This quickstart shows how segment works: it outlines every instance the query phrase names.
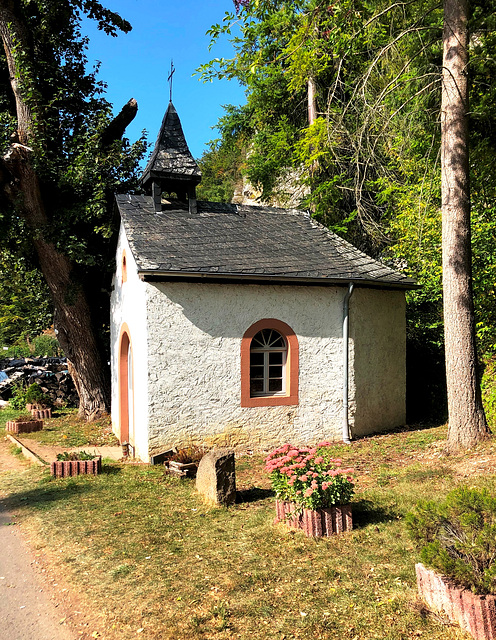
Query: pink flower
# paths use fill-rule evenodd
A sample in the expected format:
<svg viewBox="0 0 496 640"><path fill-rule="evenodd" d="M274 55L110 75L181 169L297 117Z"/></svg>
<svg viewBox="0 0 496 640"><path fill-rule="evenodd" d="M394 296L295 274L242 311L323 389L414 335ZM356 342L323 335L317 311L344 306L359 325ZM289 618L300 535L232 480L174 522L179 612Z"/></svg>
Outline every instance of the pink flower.
<svg viewBox="0 0 496 640"><path fill-rule="evenodd" d="M325 480L322 484L322 488L324 491L329 487L331 483L325 482Z"/></svg>
<svg viewBox="0 0 496 640"><path fill-rule="evenodd" d="M318 477L318 473L314 472L313 471L312 476L314 479Z"/></svg>
<svg viewBox="0 0 496 640"><path fill-rule="evenodd" d="M304 494L304 497L309 497L313 494L314 490L311 488L307 488Z"/></svg>
<svg viewBox="0 0 496 640"><path fill-rule="evenodd" d="M316 480L313 480L311 484L311 488L315 490L316 489L318 488L318 484Z"/></svg>
<svg viewBox="0 0 496 640"><path fill-rule="evenodd" d="M317 456L314 461L316 465L317 464L322 464L324 462L324 458L321 456Z"/></svg>
<svg viewBox="0 0 496 640"><path fill-rule="evenodd" d="M332 444L332 443L328 441L325 441L318 443L317 447L322 447L331 446Z"/></svg>
<svg viewBox="0 0 496 640"><path fill-rule="evenodd" d="M306 482L308 480L308 476L307 475L303 475L299 477L299 480L302 482Z"/></svg>

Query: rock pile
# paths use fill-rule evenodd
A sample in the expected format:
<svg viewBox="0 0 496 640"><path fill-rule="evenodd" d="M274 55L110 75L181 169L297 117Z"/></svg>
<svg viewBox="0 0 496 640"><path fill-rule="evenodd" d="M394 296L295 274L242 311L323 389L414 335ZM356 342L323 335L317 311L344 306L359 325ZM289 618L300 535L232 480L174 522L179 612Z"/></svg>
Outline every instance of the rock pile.
<svg viewBox="0 0 496 640"><path fill-rule="evenodd" d="M26 386L36 383L40 385L42 391L50 397L55 406L65 405L71 407L78 407L78 397L71 376L69 375L66 358L23 358L19 359L8 359L0 360L0 397L3 401L11 398L13 385L20 382Z"/></svg>

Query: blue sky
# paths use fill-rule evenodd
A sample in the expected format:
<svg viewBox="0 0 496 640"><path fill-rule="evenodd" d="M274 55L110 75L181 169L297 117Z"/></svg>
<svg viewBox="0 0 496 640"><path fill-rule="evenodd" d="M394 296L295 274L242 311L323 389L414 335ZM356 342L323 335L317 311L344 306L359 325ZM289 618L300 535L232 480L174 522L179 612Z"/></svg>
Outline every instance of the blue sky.
<svg viewBox="0 0 496 640"><path fill-rule="evenodd" d="M223 113L222 104L241 104L245 102L243 90L237 83L224 80L206 84L191 76L200 65L215 57L230 57L233 49L227 40L216 44L210 53L207 49L211 38L205 34L212 24L221 22L225 12L234 9L231 0L103 0L104 6L118 13L132 24L133 30L128 34L121 34L115 39L97 30L91 21L84 23L83 30L90 38L88 58L91 65L98 59L101 63L99 77L108 84L107 99L113 104L115 114L131 97L138 101L138 114L126 132L131 141L137 139L144 128L148 131L148 141L154 144L169 98L168 77L172 58L175 68L172 99L180 117L189 147L195 157L201 156L207 142L218 135L212 128Z"/></svg>

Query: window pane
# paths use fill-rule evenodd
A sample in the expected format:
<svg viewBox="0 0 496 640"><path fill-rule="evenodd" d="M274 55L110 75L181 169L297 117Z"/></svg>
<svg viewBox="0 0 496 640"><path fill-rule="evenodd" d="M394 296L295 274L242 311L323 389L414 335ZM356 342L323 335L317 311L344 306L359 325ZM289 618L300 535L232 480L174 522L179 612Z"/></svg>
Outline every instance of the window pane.
<svg viewBox="0 0 496 640"><path fill-rule="evenodd" d="M280 333L274 330L270 329L264 329L256 334L253 338L251 344L251 349L259 349L283 348L287 347L283 338Z"/></svg>
<svg viewBox="0 0 496 640"><path fill-rule="evenodd" d="M262 379L263 379L264 375L264 367L262 366L252 366L250 369L250 374L251 378Z"/></svg>
<svg viewBox="0 0 496 640"><path fill-rule="evenodd" d="M252 338L250 349L250 394L253 396L262 396L282 393L285 386L285 366L288 346L283 336L278 331L268 328L260 331Z"/></svg>
<svg viewBox="0 0 496 640"><path fill-rule="evenodd" d="M282 391L282 379L270 379L269 382L269 392L277 392Z"/></svg>
<svg viewBox="0 0 496 640"><path fill-rule="evenodd" d="M250 391L251 395L264 392L263 391L263 380L254 380L252 379L250 383Z"/></svg>
<svg viewBox="0 0 496 640"><path fill-rule="evenodd" d="M264 356L263 352L251 352L250 357L250 364L253 365L264 365Z"/></svg>
<svg viewBox="0 0 496 640"><path fill-rule="evenodd" d="M282 365L283 359L283 353L281 352L269 352L269 364L272 365Z"/></svg>

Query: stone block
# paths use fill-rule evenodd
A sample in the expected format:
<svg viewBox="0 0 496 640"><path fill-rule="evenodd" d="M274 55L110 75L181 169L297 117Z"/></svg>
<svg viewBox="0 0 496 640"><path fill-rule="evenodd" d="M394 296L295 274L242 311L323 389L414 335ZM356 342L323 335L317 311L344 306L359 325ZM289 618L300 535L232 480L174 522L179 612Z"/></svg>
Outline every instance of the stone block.
<svg viewBox="0 0 496 640"><path fill-rule="evenodd" d="M220 449L211 451L203 456L198 467L196 482L196 488L206 501L215 504L228 506L234 503L236 498L235 463L234 452L229 450Z"/></svg>

